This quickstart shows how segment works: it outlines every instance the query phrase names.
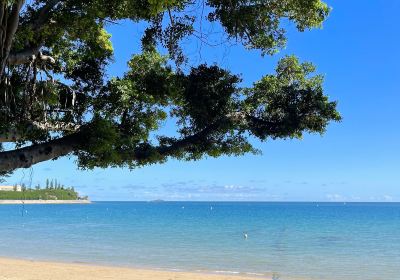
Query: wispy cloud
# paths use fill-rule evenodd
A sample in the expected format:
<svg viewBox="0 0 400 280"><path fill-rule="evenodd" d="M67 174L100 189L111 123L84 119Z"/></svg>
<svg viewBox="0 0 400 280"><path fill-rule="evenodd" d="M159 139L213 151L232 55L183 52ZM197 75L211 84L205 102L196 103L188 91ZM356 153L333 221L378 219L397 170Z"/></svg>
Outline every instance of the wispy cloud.
<svg viewBox="0 0 400 280"><path fill-rule="evenodd" d="M162 184L161 186L166 190L173 192L183 193L200 194L210 194L233 193L256 193L263 192L264 189L257 187L248 186L231 184L225 184L225 185L214 183L209 184L203 183L198 183L192 181L188 182L178 182Z"/></svg>
<svg viewBox="0 0 400 280"><path fill-rule="evenodd" d="M394 199L393 196L389 195L385 194L387 195L383 195L383 200L387 202L391 202L395 200Z"/></svg>
<svg viewBox="0 0 400 280"><path fill-rule="evenodd" d="M343 202L347 200L348 200L346 196L340 194L336 194L336 193L334 194L327 194L326 197L329 201L334 202Z"/></svg>

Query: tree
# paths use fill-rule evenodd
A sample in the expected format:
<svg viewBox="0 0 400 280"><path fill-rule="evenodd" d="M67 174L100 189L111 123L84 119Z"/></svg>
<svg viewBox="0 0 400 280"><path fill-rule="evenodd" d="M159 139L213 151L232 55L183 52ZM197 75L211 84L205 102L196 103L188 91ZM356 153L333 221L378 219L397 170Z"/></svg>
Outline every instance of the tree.
<svg viewBox="0 0 400 280"><path fill-rule="evenodd" d="M54 189L53 179L52 181L51 179L50 184L50 189Z"/></svg>
<svg viewBox="0 0 400 280"><path fill-rule="evenodd" d="M275 74L268 74L249 88L240 87L241 77L215 65L193 65L187 70L188 57L181 47L182 40L198 40L205 44L209 43L201 28L205 20L224 31L220 41L243 44L246 48L259 50L262 55L273 55L286 45L286 36L281 21L291 21L301 31L321 26L329 13L329 7L320 0L199 0L195 1L179 0L62 0L13 0L0 3L1 26L0 33L0 143L15 143L0 150L0 173L6 174L18 168L27 168L37 163L73 154L80 168L108 167L126 166L130 168L164 162L169 158L184 160L196 160L204 156L237 155L258 151L249 141L252 136L263 141L270 139L302 138L303 133L323 133L330 121L340 121L340 116L336 109L336 102L330 101L323 91L323 78L315 73L315 67L309 63L302 63L294 56L285 57L278 63ZM135 54L128 63L130 69L121 77L107 78L106 71L113 58L113 49L106 26L125 19L148 24L141 40L142 53ZM176 122L176 133L172 136L160 134L159 129L167 120ZM160 54L164 49L167 55Z"/></svg>
<svg viewBox="0 0 400 280"><path fill-rule="evenodd" d="M49 179L46 179L46 189L49 189Z"/></svg>

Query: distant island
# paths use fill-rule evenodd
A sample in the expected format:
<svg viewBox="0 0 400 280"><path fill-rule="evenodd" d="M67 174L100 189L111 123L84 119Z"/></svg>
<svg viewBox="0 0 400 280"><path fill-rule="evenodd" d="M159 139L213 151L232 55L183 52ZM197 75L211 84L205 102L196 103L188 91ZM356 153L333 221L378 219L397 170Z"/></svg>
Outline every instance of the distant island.
<svg viewBox="0 0 400 280"><path fill-rule="evenodd" d="M155 199L157 200L152 200L149 202L154 203L161 203L166 201L161 199Z"/></svg>
<svg viewBox="0 0 400 280"><path fill-rule="evenodd" d="M56 180L52 180L46 179L46 185L43 189L40 185L36 185L34 188L28 187L24 184L20 185L8 186L0 186L0 204L21 203L55 203L59 204L64 203L88 203L90 202L87 196L79 196L78 192L75 191L74 187L66 187Z"/></svg>

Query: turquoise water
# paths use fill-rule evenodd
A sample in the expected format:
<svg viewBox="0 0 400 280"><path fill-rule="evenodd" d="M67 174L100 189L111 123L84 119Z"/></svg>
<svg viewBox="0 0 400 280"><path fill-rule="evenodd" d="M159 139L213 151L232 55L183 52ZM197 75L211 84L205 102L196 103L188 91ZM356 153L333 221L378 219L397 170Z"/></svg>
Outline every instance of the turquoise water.
<svg viewBox="0 0 400 280"><path fill-rule="evenodd" d="M236 273L250 273L262 276L274 273L277 279L288 279L292 277L301 277L307 279L340 279L365 280L400 279L400 204L336 203L261 203L168 202L162 203L132 202L100 202L88 205L0 205L0 256L44 260L91 263L112 265L193 271ZM249 235L247 241L243 236L244 231Z"/></svg>

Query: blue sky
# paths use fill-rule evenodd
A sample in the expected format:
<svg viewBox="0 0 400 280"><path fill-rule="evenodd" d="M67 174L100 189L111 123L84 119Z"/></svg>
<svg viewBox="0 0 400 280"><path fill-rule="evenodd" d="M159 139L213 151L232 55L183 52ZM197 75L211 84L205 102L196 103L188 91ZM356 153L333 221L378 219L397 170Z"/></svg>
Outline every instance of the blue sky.
<svg viewBox="0 0 400 280"><path fill-rule="evenodd" d="M262 58L257 51L247 51L240 47L220 48L208 48L202 45L199 57L200 45L188 44L188 52L193 52L193 61L216 62L235 73L241 73L246 85L250 85L266 74L272 72L278 59L284 55L295 54L303 61L311 61L317 66L318 72L325 75L325 89L331 99L339 101L339 110L343 116L343 122L331 124L323 138L319 135L306 135L303 140L273 141L256 144L264 153L260 156L248 155L241 157L208 158L195 162L180 162L172 160L163 165L154 165L131 171L124 169L98 169L91 171L78 171L71 157L36 165L32 170L32 184L44 183L47 178L57 178L67 185L73 185L80 193L89 195L93 200L149 200L153 199L186 200L345 201L400 201L400 126L399 106L400 102L399 85L400 44L398 14L400 0L347 1L329 0L328 4L334 8L323 29L299 33L290 28L288 46L278 56ZM111 74L115 75L124 72L127 59L138 50L136 42L142 27L124 23L122 25L110 27L116 52L115 63L110 69ZM11 184L30 181L30 170L20 170L7 180Z"/></svg>

